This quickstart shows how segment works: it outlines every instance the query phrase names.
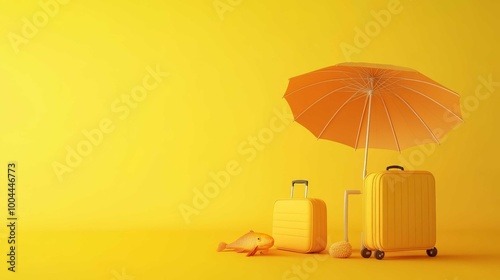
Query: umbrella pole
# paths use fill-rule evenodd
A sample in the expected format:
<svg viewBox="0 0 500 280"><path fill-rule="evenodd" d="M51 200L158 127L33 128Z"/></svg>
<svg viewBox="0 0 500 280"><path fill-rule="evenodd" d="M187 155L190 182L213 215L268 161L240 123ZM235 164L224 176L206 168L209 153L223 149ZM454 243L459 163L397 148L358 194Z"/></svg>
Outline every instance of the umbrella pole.
<svg viewBox="0 0 500 280"><path fill-rule="evenodd" d="M363 181L366 176L367 172L367 166L368 152L369 138L370 128L371 108L372 94L372 90L369 90L368 95L369 100L368 103L368 112L367 123L366 138L365 149L364 162L363 177Z"/></svg>
<svg viewBox="0 0 500 280"><path fill-rule="evenodd" d="M361 191L357 190L345 190L344 197L344 240L345 242L349 242L348 237L348 196L351 194L361 194Z"/></svg>

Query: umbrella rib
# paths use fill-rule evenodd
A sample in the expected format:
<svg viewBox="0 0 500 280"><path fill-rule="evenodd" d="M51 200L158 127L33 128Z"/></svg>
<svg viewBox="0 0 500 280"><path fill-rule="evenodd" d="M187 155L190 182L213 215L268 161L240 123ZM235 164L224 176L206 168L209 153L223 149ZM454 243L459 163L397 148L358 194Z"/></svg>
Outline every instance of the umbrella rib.
<svg viewBox="0 0 500 280"><path fill-rule="evenodd" d="M340 78L325 80L307 85L293 91L285 95L285 97L287 97L299 91L309 87L324 83L337 81L342 80L350 80L357 84L360 86L362 85L352 77L346 74L351 73L356 73L356 72L341 70L317 70L299 76L297 77L302 77L306 75L310 75L314 73L321 72L336 72L341 73L345 75L345 78Z"/></svg>
<svg viewBox="0 0 500 280"><path fill-rule="evenodd" d="M425 127L436 143L440 144L439 140L437 138L426 123L425 122L420 116L413 108L411 105L406 102L403 98L396 94L393 94L397 97L408 107L421 122Z"/></svg>
<svg viewBox="0 0 500 280"><path fill-rule="evenodd" d="M360 85L360 89L363 88L368 89L368 82L366 77L364 78L360 75L363 74L364 74L368 76L369 74L367 69L361 69L362 73L357 72L361 80L365 81L367 82L363 85ZM361 95L357 97L350 100L349 102L352 102L364 97ZM373 91L375 90L374 88ZM366 100L365 101L366 103Z"/></svg>
<svg viewBox="0 0 500 280"><path fill-rule="evenodd" d="M357 73L360 78L360 80L366 82L363 84L359 83L360 87L362 88L364 87L365 89L369 89L369 83L367 77L369 77L369 73L365 69L361 69L362 73L360 72ZM364 77L360 74L363 74L367 76L365 77Z"/></svg>
<svg viewBox="0 0 500 280"><path fill-rule="evenodd" d="M416 82L423 83L439 88L453 94L454 95L459 97L459 95L453 91L442 86L438 84L428 82L421 80L405 78L398 78L401 80L412 81Z"/></svg>
<svg viewBox="0 0 500 280"><path fill-rule="evenodd" d="M388 70L383 73L382 73L380 78L378 82L377 80L377 88L385 89L389 86L397 82L397 79L394 79L398 76L389 76L389 74L394 72L396 72L391 70L391 71ZM382 82L379 81L382 80Z"/></svg>
<svg viewBox="0 0 500 280"><path fill-rule="evenodd" d="M348 79L349 79L353 82L354 82L356 86L358 86L359 89L364 88L362 87L367 86L361 82L363 82L367 79L361 76L359 71L353 71L351 72L346 72L343 74L349 73L353 75L354 76L350 76L346 75ZM354 77L356 75L360 76L359 77L359 79Z"/></svg>
<svg viewBox="0 0 500 280"><path fill-rule="evenodd" d="M334 90L329 92L320 98L318 99L310 105L296 117L295 116L295 120L296 120L302 116L302 115L316 104L322 100L327 97L331 94L339 90L341 90L345 88L347 88L350 86L343 86L345 87L338 88ZM356 94L358 91L355 92L355 93Z"/></svg>
<svg viewBox="0 0 500 280"><path fill-rule="evenodd" d="M364 97L364 95L360 95L350 100L349 103L352 102L353 102Z"/></svg>
<svg viewBox="0 0 500 280"><path fill-rule="evenodd" d="M295 90L285 95L285 97L287 97L297 92L309 87L324 83L333 82L341 80L346 80L346 78L339 78L337 79L331 79L318 82L312 83Z"/></svg>
<svg viewBox="0 0 500 280"><path fill-rule="evenodd" d="M361 118L359 123L358 130L355 143L355 149L359 148L358 147L359 139L361 131L362 125L366 111L368 100L368 95L366 95L365 101Z"/></svg>
<svg viewBox="0 0 500 280"><path fill-rule="evenodd" d="M359 82L358 79L353 77L349 77L350 80L356 84L356 87L357 85L359 89L360 89L366 86L366 84L363 84L363 81L367 80L366 79L362 77L359 73L357 73L359 77Z"/></svg>
<svg viewBox="0 0 500 280"><path fill-rule="evenodd" d="M391 130L393 134L396 146L399 152L400 151L401 151L399 143L397 136L395 132L394 125L390 116L390 114L387 107L384 99L382 95L379 96L382 102L384 108L391 127Z"/></svg>
<svg viewBox="0 0 500 280"><path fill-rule="evenodd" d="M346 76L346 80L348 79L353 82L357 86L362 89L363 85L361 82L365 80L364 78L360 76L359 81L355 78L353 76L347 75L348 73L351 74L357 74L360 72L352 71L354 72L343 71L342 73Z"/></svg>
<svg viewBox="0 0 500 280"><path fill-rule="evenodd" d="M355 74L360 72L356 71L354 70L356 69L349 69L353 71L337 70L336 68L335 70L329 69L331 70L324 69L323 70L319 70L309 73L309 74L318 72L325 73L341 73L346 75L346 77L351 77L348 75L345 74Z"/></svg>
<svg viewBox="0 0 500 280"><path fill-rule="evenodd" d="M388 89L386 90L390 89L390 87L396 84L398 84L398 82L397 78L392 77L388 77L384 82L380 84L380 87L383 89ZM392 79L391 81L389 80Z"/></svg>
<svg viewBox="0 0 500 280"><path fill-rule="evenodd" d="M411 88L405 86L399 85L399 86L414 92L430 100L450 113L461 121L463 122L463 119L456 114L448 108L439 102L427 95L421 92Z"/></svg>
<svg viewBox="0 0 500 280"><path fill-rule="evenodd" d="M361 89L356 92L347 100L341 105L329 120L327 124L324 127L320 133L317 137L319 139L335 117L340 111L352 98L358 94Z"/></svg>

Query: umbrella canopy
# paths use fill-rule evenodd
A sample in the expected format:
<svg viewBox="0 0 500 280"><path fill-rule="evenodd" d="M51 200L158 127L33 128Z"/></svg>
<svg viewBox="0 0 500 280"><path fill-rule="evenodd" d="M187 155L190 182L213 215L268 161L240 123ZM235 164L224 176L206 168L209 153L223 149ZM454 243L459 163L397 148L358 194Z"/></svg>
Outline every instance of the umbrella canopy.
<svg viewBox="0 0 500 280"><path fill-rule="evenodd" d="M366 165L368 148L388 149L397 151L424 143L437 143L449 131L462 122L458 94L412 69L387 65L363 63L343 63L291 78L284 97L290 105L295 120L306 128L318 138L335 141L355 148L365 148L365 167L362 177L366 177Z"/></svg>

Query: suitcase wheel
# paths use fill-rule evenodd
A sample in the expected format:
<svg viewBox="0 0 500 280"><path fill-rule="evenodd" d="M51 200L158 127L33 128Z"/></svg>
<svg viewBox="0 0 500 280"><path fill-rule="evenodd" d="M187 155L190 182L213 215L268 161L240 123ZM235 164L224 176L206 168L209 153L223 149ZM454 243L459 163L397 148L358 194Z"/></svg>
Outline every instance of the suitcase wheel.
<svg viewBox="0 0 500 280"><path fill-rule="evenodd" d="M382 260L384 258L385 254L383 251L378 250L376 251L375 252L375 258L379 260Z"/></svg>
<svg viewBox="0 0 500 280"><path fill-rule="evenodd" d="M436 256L438 252L437 248L434 247L431 249L426 250L427 255L430 257L434 257Z"/></svg>
<svg viewBox="0 0 500 280"><path fill-rule="evenodd" d="M373 252L366 248L363 248L361 252L361 256L364 258L370 258L370 257L372 253Z"/></svg>

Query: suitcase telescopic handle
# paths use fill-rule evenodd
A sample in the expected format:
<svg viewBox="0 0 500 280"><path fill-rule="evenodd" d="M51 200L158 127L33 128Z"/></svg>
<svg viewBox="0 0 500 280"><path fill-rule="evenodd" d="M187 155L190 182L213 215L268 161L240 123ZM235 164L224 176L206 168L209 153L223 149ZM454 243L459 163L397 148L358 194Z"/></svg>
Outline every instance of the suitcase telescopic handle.
<svg viewBox="0 0 500 280"><path fill-rule="evenodd" d="M402 166L396 165L391 165L386 168L387 171L391 169L401 169L399 170L404 171L404 168Z"/></svg>
<svg viewBox="0 0 500 280"><path fill-rule="evenodd" d="M307 198L308 190L308 180L293 180L292 183L291 189L290 198L294 198L293 197L294 188L295 184L304 184L305 186L305 188L304 197Z"/></svg>

